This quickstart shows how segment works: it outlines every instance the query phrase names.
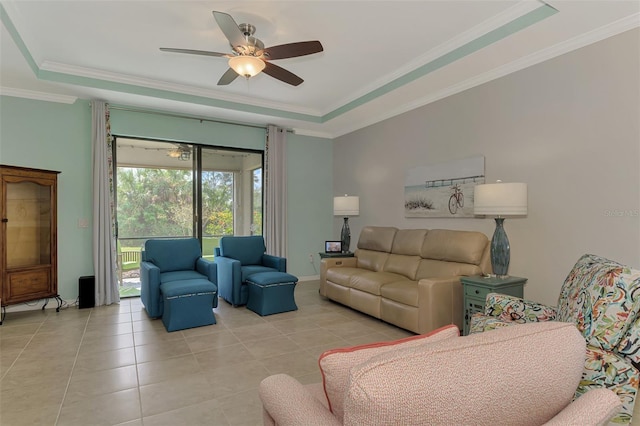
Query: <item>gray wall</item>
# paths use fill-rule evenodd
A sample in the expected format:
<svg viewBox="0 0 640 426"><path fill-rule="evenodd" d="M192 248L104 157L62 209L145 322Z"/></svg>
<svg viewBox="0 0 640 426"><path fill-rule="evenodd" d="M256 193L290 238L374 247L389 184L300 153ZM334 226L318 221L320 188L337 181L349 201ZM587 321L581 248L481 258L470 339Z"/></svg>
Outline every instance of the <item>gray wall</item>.
<svg viewBox="0 0 640 426"><path fill-rule="evenodd" d="M350 219L352 239L356 240L363 225L381 225L405 228L444 228L482 231L490 237L495 227L493 219L426 219L404 218L403 191L405 172L409 168L481 155L485 156L487 181L527 182L529 191L529 212L526 218L507 219L504 224L511 243L511 274L529 278L524 297L555 305L563 279L582 253L593 253L640 267L640 95L639 74L640 30L635 29L341 137L334 141L334 195L347 193L360 196L360 216ZM335 218L333 227L337 236L341 219Z"/></svg>

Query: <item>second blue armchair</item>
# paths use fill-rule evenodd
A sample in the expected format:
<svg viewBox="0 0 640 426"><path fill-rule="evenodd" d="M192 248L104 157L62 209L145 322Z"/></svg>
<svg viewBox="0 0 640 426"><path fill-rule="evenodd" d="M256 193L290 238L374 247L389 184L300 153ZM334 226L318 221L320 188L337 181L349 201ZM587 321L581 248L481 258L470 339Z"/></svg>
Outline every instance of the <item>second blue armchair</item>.
<svg viewBox="0 0 640 426"><path fill-rule="evenodd" d="M256 273L273 271L286 272L286 259L281 257L266 254L266 247L262 236L234 236L230 237L221 237L219 245L219 251L214 260L217 266L218 290L220 297L235 306L247 304L248 299L248 287L246 281L247 277Z"/></svg>

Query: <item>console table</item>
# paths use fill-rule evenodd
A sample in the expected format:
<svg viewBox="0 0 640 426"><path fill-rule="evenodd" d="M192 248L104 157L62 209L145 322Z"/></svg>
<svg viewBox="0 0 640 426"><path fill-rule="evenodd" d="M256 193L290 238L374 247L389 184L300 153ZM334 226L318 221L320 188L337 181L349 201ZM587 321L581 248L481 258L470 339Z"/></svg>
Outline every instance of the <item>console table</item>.
<svg viewBox="0 0 640 426"><path fill-rule="evenodd" d="M523 288L528 278L509 276L505 278L477 276L461 277L461 281L463 288L464 300L463 335L468 335L471 316L477 312L484 312L486 297L488 293L500 293L522 298L523 296Z"/></svg>

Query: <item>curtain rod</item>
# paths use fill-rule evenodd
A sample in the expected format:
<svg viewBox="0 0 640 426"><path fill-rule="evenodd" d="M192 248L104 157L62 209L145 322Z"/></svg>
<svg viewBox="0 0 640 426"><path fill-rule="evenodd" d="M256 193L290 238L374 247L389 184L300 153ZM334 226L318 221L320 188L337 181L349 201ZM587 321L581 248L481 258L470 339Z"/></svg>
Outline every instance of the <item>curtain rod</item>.
<svg viewBox="0 0 640 426"><path fill-rule="evenodd" d="M267 130L267 127L253 124L240 123L236 122L212 119L188 115L179 114L159 111L154 111L137 108L127 107L109 104L109 109L117 110L149 114L165 116L169 117L189 119L196 120L202 122L208 122L233 125ZM289 133L295 133L290 129L284 129Z"/></svg>

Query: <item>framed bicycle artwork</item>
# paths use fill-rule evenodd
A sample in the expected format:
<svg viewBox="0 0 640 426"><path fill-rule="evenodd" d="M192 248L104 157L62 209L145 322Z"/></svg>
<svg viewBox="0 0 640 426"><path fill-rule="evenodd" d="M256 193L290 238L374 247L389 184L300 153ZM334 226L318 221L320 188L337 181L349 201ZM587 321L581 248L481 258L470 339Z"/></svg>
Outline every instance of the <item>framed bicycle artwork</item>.
<svg viewBox="0 0 640 426"><path fill-rule="evenodd" d="M473 195L475 185L485 183L485 161L484 156L470 158L441 163L409 169L406 174L404 190L404 201L405 217L409 218L414 217L474 217L473 210Z"/></svg>

